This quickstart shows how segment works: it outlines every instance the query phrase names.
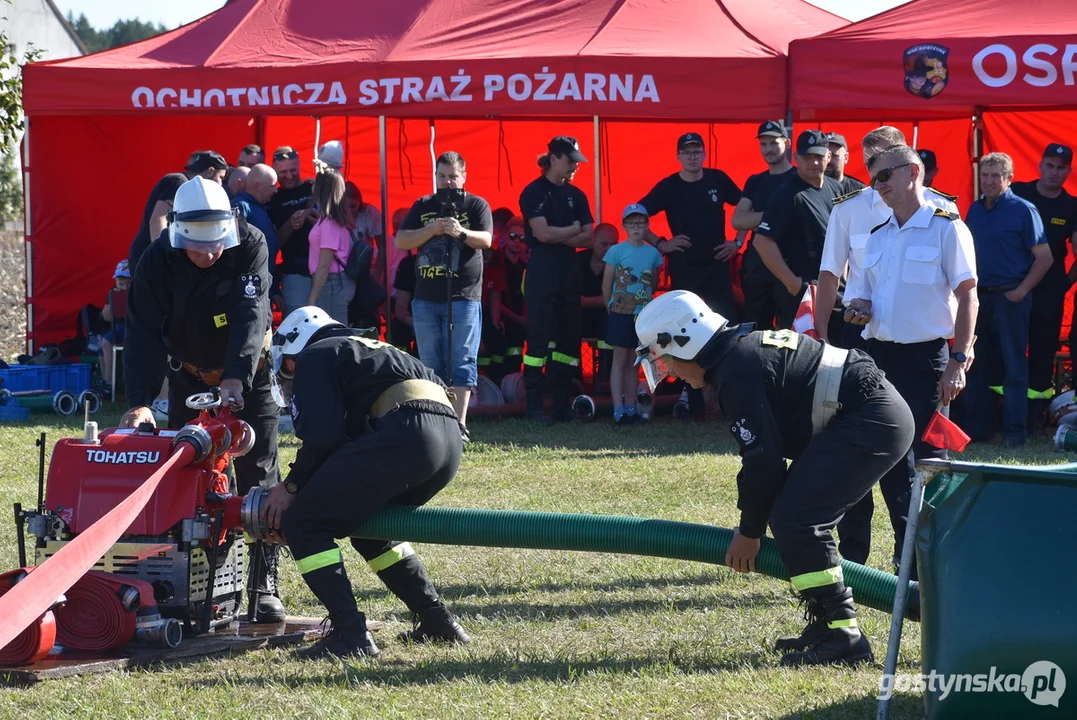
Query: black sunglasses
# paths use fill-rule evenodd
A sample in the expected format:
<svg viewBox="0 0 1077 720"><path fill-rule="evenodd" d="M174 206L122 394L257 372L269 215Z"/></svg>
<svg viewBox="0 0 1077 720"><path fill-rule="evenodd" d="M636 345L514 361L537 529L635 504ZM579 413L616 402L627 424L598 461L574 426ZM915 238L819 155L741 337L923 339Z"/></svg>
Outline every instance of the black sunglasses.
<svg viewBox="0 0 1077 720"><path fill-rule="evenodd" d="M514 233L508 233L508 237L512 239L517 240L521 238L520 234Z"/></svg>
<svg viewBox="0 0 1077 720"><path fill-rule="evenodd" d="M289 160L294 159L298 157L298 152L293 150L289 151L275 152L273 155L273 159L278 161L283 160Z"/></svg>
<svg viewBox="0 0 1077 720"><path fill-rule="evenodd" d="M912 163L903 164L883 169L875 176L870 181L870 185L873 189L878 182L888 182L896 169L910 166Z"/></svg>

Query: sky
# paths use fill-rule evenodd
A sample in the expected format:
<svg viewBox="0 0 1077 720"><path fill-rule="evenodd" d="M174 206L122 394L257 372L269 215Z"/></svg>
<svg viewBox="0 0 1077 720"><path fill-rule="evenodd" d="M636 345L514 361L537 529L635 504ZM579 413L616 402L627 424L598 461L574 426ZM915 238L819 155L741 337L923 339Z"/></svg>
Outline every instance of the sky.
<svg viewBox="0 0 1077 720"><path fill-rule="evenodd" d="M164 24L169 30L197 19L219 8L225 3L221 0L53 0L65 17L70 10L76 16L84 13L91 24L98 29L110 28L117 20L138 18L143 21ZM838 15L854 21L862 19L902 3L905 0L808 0L814 4Z"/></svg>

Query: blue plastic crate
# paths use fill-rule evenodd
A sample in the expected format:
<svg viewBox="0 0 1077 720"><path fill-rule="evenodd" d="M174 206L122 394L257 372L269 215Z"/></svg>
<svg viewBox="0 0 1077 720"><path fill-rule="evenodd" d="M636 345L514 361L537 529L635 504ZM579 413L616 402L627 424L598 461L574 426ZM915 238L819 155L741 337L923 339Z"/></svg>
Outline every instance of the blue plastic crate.
<svg viewBox="0 0 1077 720"><path fill-rule="evenodd" d="M22 421L28 419L31 414L31 409L27 407L15 406L0 406L0 421Z"/></svg>
<svg viewBox="0 0 1077 720"><path fill-rule="evenodd" d="M90 388L91 364L76 364L43 366L23 365L12 365L5 369L0 369L0 378L3 382L2 387L13 392L44 390L54 393L67 390L77 395Z"/></svg>

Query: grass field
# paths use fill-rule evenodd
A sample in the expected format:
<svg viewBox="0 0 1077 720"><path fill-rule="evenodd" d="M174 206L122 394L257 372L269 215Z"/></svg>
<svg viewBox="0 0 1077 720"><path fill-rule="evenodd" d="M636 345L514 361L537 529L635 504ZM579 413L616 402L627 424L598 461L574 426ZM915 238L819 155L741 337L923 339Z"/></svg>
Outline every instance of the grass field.
<svg viewBox="0 0 1077 720"><path fill-rule="evenodd" d="M890 617L884 613L862 608L861 625L873 642L877 667L782 670L770 646L777 635L799 631L803 621L787 584L759 575L741 576L722 567L629 556L416 545L439 589L475 640L466 647L406 647L394 639L409 618L347 546L348 569L362 609L387 626L375 636L383 652L378 660L299 662L283 649L164 668L48 682L29 689L0 689L0 717L9 718L441 718L519 717L524 718L873 718ZM618 428L609 423L536 429L517 420L485 421L471 422L473 438L458 476L431 505L620 514L732 526L737 521L735 479L739 461L722 423L690 426L663 419L650 428ZM63 435L81 435L80 426L38 414L39 426L0 426L0 506L35 501L37 432L48 431L50 445ZM1061 463L1046 438L1038 438L1019 457L1001 456L1001 446L972 446L966 459L1029 463ZM322 611L289 562L284 561L284 598L292 614L320 615ZM876 512L871 566L887 568L891 544L886 512ZM898 670L915 672L919 662L919 626L906 622ZM13 522L0 521L0 571L17 563ZM922 705L919 695L898 694L892 704L892 718L918 718ZM282 438L282 464L286 467L297 449L293 435ZM115 423L116 415L96 417L102 428ZM876 508L885 507L876 488Z"/></svg>

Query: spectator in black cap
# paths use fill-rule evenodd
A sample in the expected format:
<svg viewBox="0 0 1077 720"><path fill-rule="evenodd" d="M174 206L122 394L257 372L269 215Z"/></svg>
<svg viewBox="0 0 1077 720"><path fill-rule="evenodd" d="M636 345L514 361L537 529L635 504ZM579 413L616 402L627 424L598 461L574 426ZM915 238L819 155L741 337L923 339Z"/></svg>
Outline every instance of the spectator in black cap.
<svg viewBox="0 0 1077 720"><path fill-rule="evenodd" d="M932 187L934 180L939 172L938 167L936 154L930 149L920 149L917 152L923 163L925 168L924 187Z"/></svg>
<svg viewBox="0 0 1077 720"><path fill-rule="evenodd" d="M776 302L778 309L778 326L783 329L791 328L799 303L808 284L818 279L827 226L834 200L843 194L840 184L825 174L831 153L828 144L828 136L817 130L807 130L799 134L796 143L796 174L780 187L770 199L753 241L764 263L779 282L776 292ZM837 326L832 336L837 338L842 325L841 315L835 312L832 317Z"/></svg>
<svg viewBox="0 0 1077 720"><path fill-rule="evenodd" d="M831 154L831 158L825 171L827 176L837 181L842 186L842 194L852 193L867 186L856 178L845 175L845 169L849 156L848 146L844 136L836 133L829 133L827 136L828 146Z"/></svg>
<svg viewBox="0 0 1077 720"><path fill-rule="evenodd" d="M1067 273L1067 242L1072 245L1077 237L1077 200L1062 187L1071 173L1073 151L1069 146L1053 143L1046 147L1039 165L1040 177L1034 181L1012 183L1011 189L1015 195L1033 204L1039 213L1054 261L1040 282L1033 290L1029 325L1028 352L1029 378L1028 428L1032 432L1042 427L1045 411L1054 393L1054 365L1064 313L1065 294L1077 279L1077 266ZM1075 347L1071 333L1070 348Z"/></svg>
<svg viewBox="0 0 1077 720"><path fill-rule="evenodd" d="M738 249L735 242L726 240L726 205L735 206L741 198L742 191L727 174L718 169L704 168L705 150L703 138L698 133L688 132L679 137L676 147L681 170L659 181L640 202L652 216L664 211L672 235L672 239L659 238L650 229L646 239L668 257L668 267L672 288L687 290L698 295L714 310L735 323L737 317L730 262ZM704 418L705 404L702 391L688 388L689 418L700 420Z"/></svg>
<svg viewBox="0 0 1077 720"><path fill-rule="evenodd" d="M138 261L152 240L158 237L167 225L167 216L172 208L172 203L179 186L198 175L222 184L228 167L227 162L216 151L195 151L189 157L184 173L170 173L159 180L152 190L147 200L139 229L130 246L128 260L132 271L137 267Z"/></svg>
<svg viewBox="0 0 1077 720"><path fill-rule="evenodd" d="M590 247L594 221L586 194L571 183L580 162L587 162L575 137L557 136L548 143L548 151L537 159L543 175L526 185L520 196L521 213L525 223L525 240L531 251L524 287L526 309L526 351L523 359L528 418L534 422L568 421L576 416L569 406L572 381L580 366L582 270L576 256L577 248ZM550 379L553 390L553 412L548 416L543 408L544 366Z"/></svg>
<svg viewBox="0 0 1077 720"><path fill-rule="evenodd" d="M768 202L773 193L796 172L788 156L788 132L781 120L760 123L757 133L761 155L767 164L767 170L750 176L745 183L743 195L736 207L731 222L732 226L739 231L754 231L761 221ZM741 282L744 300L743 322L753 322L759 330L773 329L776 315L775 294L775 278L764 264L757 251L754 242L750 242L744 254Z"/></svg>

